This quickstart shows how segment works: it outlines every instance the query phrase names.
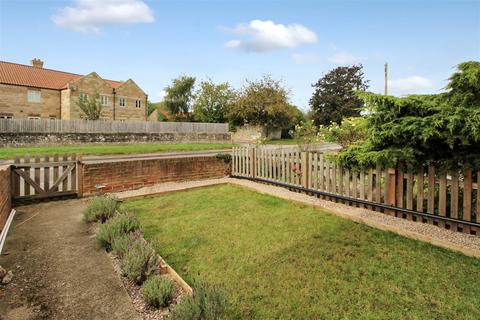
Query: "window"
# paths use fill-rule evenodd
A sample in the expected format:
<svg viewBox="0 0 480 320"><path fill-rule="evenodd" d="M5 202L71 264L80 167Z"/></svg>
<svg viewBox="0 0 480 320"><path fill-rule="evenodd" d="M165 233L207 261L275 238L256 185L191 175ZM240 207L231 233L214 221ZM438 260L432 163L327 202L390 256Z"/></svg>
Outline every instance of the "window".
<svg viewBox="0 0 480 320"><path fill-rule="evenodd" d="M136 100L136 108L140 109L141 107L141 100Z"/></svg>
<svg viewBox="0 0 480 320"><path fill-rule="evenodd" d="M10 115L0 115L0 119L11 119L14 118Z"/></svg>
<svg viewBox="0 0 480 320"><path fill-rule="evenodd" d="M119 99L119 106L124 107L126 106L126 102L125 98L121 97Z"/></svg>
<svg viewBox="0 0 480 320"><path fill-rule="evenodd" d="M88 99L88 94L83 92L80 92L79 97L80 101L87 101Z"/></svg>
<svg viewBox="0 0 480 320"><path fill-rule="evenodd" d="M29 116L28 119L33 120L38 120L41 118L38 116Z"/></svg>
<svg viewBox="0 0 480 320"><path fill-rule="evenodd" d="M108 97L106 95L102 95L100 96L101 104L101 105L105 106L108 105Z"/></svg>
<svg viewBox="0 0 480 320"><path fill-rule="evenodd" d="M30 102L38 103L41 102L41 91L39 90L28 90L27 93L27 101Z"/></svg>

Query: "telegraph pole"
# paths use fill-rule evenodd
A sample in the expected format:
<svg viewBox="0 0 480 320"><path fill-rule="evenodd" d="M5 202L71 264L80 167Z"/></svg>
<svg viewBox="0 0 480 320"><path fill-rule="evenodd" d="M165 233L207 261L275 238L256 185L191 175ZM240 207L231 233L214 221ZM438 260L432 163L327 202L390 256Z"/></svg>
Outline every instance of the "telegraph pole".
<svg viewBox="0 0 480 320"><path fill-rule="evenodd" d="M384 72L384 79L385 77L384 82L385 80L384 87L384 94L387 95L388 95L388 63L385 63Z"/></svg>

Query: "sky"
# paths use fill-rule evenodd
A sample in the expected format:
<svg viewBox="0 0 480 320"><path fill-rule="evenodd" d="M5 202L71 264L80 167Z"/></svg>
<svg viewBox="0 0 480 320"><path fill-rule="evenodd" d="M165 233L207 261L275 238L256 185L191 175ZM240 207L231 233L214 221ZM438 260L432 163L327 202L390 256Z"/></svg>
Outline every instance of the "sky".
<svg viewBox="0 0 480 320"><path fill-rule="evenodd" d="M289 90L292 103L306 111L313 91L312 84L334 67L362 63L366 77L370 82L370 91L382 93L384 85L384 63L389 62L389 94L440 93L459 62L480 59L480 1L390 0L379 1L233 0L0 0L0 60L26 64L34 57L44 60L44 67L82 74L94 71L105 79L120 80L132 79L146 91L151 101L159 101L173 78L183 75L195 76L198 81L210 79L216 82L229 82L234 88L241 88L246 79L255 80L266 74L282 81Z"/></svg>

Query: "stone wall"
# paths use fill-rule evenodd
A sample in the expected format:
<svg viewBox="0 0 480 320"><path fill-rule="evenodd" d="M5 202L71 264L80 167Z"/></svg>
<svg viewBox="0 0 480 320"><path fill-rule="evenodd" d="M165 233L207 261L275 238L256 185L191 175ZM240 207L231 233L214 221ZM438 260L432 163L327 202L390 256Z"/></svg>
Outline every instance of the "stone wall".
<svg viewBox="0 0 480 320"><path fill-rule="evenodd" d="M218 178L226 176L230 173L230 163L218 158L214 156L206 156L204 157L173 158L133 160L102 162L84 163L81 170L83 179L82 185L83 195L86 196L103 193L130 190L165 182L196 180L212 178Z"/></svg>
<svg viewBox="0 0 480 320"><path fill-rule="evenodd" d="M202 143L231 143L231 133L136 133L58 133L10 133L0 132L0 147L40 146L72 145L85 144L110 143L186 143L190 142L193 143L197 142Z"/></svg>
<svg viewBox="0 0 480 320"><path fill-rule="evenodd" d="M4 226L9 214L11 210L11 192L10 185L11 181L10 176L10 166L0 166L0 230L2 230Z"/></svg>
<svg viewBox="0 0 480 320"><path fill-rule="evenodd" d="M246 125L238 128L237 127L237 131L233 134L232 139L233 143L251 143L256 141L256 140L265 138L269 139L281 139L281 129L271 128L267 128L263 126L251 125Z"/></svg>
<svg viewBox="0 0 480 320"><path fill-rule="evenodd" d="M0 84L0 115L6 115L15 118L22 118L35 117L48 118L53 117L58 119L61 117L60 106L60 91L56 90L32 88L21 86L17 86L2 84ZM28 90L33 90L40 91L41 95L41 99L39 103L33 102L28 102L27 95Z"/></svg>

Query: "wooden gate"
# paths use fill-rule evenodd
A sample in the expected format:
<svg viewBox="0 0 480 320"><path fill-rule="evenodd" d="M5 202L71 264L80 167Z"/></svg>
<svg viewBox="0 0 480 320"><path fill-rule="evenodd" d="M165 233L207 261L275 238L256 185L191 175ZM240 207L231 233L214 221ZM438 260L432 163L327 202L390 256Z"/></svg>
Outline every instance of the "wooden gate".
<svg viewBox="0 0 480 320"><path fill-rule="evenodd" d="M43 199L70 196L74 196L78 194L77 161L76 154L66 155L60 155L56 154L52 156L46 155L44 157L36 156L31 158L27 155L22 158L17 156L14 161L11 172L12 184L12 197L15 202L27 202L31 200Z"/></svg>

